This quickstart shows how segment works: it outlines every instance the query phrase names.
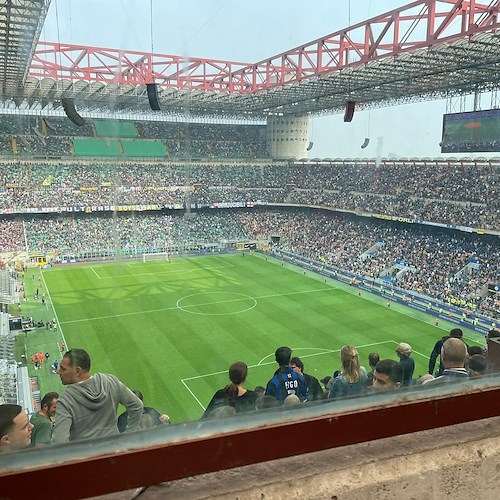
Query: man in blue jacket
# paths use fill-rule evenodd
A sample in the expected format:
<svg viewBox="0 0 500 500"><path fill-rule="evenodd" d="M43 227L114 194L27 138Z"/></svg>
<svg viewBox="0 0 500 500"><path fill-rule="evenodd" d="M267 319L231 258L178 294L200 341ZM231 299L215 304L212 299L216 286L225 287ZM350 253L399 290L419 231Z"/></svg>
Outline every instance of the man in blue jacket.
<svg viewBox="0 0 500 500"><path fill-rule="evenodd" d="M301 402L307 400L307 388L303 373L297 373L289 366L291 357L292 351L289 347L284 346L277 349L275 353L275 358L279 366L271 379L268 383L266 389L266 394L274 397L282 404L287 396L294 394L298 396Z"/></svg>

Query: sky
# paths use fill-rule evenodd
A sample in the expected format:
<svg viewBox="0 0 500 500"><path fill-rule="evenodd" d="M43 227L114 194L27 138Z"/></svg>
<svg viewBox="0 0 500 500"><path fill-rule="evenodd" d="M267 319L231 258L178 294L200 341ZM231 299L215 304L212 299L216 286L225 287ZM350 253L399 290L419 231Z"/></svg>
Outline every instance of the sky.
<svg viewBox="0 0 500 500"><path fill-rule="evenodd" d="M244 2L240 0L53 0L39 40L135 50L152 51L165 54L193 56L252 63L256 62L387 11L408 4L411 0L322 0L311 2L300 0L257 0ZM357 158L395 155L399 157L441 157L439 145L442 129L442 117L446 109L446 102L441 100L356 112L351 123L344 123L342 114L310 119L309 139L314 144L309 157L342 157ZM371 138L367 149L360 149L365 137Z"/></svg>

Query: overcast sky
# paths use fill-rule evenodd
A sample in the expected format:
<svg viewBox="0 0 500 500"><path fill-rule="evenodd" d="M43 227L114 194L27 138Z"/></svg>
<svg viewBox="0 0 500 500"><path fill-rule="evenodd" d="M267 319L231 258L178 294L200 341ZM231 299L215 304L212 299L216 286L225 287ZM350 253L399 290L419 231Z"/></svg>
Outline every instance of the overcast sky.
<svg viewBox="0 0 500 500"><path fill-rule="evenodd" d="M153 42L154 52L253 63L274 55L410 2L390 0L324 0L309 2L302 0L256 0L252 1L230 0L53 0L40 39L47 41L149 51ZM445 102L434 101L354 113L352 124L344 123L342 114L312 119L310 123L310 140L315 143L309 157L369 157L394 155L401 156L438 156ZM367 135L372 141L367 149L359 148ZM151 38L151 9L153 14L152 33ZM489 98L482 101L489 103Z"/></svg>

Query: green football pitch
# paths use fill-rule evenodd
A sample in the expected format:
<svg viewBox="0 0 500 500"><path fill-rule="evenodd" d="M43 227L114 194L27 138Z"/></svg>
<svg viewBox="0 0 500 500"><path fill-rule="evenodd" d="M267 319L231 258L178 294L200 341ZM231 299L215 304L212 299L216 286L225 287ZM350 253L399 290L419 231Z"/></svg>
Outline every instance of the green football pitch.
<svg viewBox="0 0 500 500"><path fill-rule="evenodd" d="M128 387L143 391L146 404L168 414L175 423L199 418L214 392L228 383L227 370L231 363L243 360L249 367L247 389L266 384L276 368L274 352L277 347L287 345L303 360L306 372L321 378L339 369L339 351L344 344L354 344L359 350L361 363L366 367L369 352L378 352L382 358L397 358L395 352L398 342L411 343L416 364L415 376L427 372L428 356L435 342L453 326L442 322L437 329L432 317L395 304L388 308L385 300L364 292L359 296L355 288L322 277L276 260L259 254L233 255L180 258L142 262L132 261L86 265L68 265L42 271L40 277L25 276L28 291L39 285L46 294L46 305L32 300L23 304L23 313L44 319L57 318L57 333L40 328L23 338L23 348L29 359L30 353L49 350L52 360L60 356L58 347L63 341L66 348L85 348L92 358L92 371L116 374ZM51 374L48 363L36 372L30 364L30 374L39 376L42 394L51 390L64 391L57 375ZM477 333L467 332L468 344L484 342Z"/></svg>

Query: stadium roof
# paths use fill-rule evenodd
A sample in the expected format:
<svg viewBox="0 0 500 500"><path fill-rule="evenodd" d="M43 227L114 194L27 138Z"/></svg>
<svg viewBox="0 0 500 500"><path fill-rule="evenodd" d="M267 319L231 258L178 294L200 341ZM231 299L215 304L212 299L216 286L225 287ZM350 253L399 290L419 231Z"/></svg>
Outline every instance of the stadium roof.
<svg viewBox="0 0 500 500"><path fill-rule="evenodd" d="M58 107L61 97L74 98L80 112L121 110L139 113L150 112L146 89L146 83L157 83L162 115L183 115L188 109L191 116L208 116L261 120L270 115L330 114L344 111L347 101L355 101L358 108L376 107L490 90L500 87L500 0L493 0L487 5L459 0L417 0L405 6L326 36L255 64L251 64L82 46L40 42L32 60L28 76L19 81L26 107ZM3 88L3 99L19 98L19 91L11 86ZM20 77L27 71L25 67L18 69ZM4 58L9 49L4 45ZM43 2L23 2L29 4L39 4Z"/></svg>
<svg viewBox="0 0 500 500"><path fill-rule="evenodd" d="M23 92L22 86L26 79L39 37L51 0L3 0L0 4L0 71L1 95L16 97Z"/></svg>

